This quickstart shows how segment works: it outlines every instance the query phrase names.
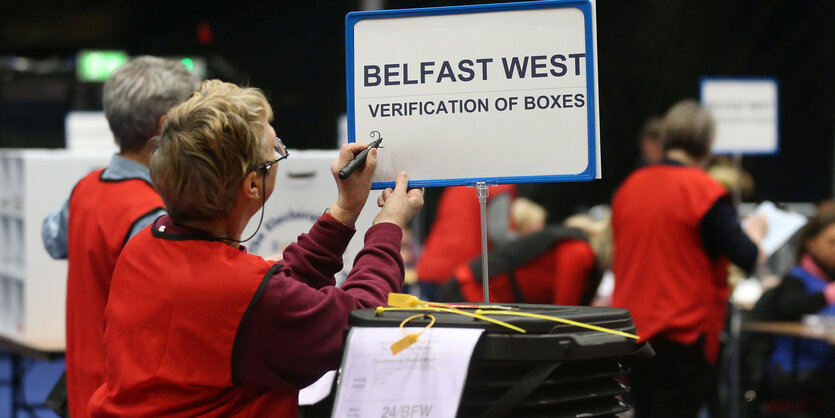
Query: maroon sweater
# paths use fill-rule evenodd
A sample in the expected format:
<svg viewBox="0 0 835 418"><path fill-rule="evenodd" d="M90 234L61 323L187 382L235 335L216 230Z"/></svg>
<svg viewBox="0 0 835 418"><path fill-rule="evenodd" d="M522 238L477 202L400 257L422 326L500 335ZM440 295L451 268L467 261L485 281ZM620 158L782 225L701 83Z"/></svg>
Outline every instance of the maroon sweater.
<svg viewBox="0 0 835 418"><path fill-rule="evenodd" d="M263 291L256 294L241 322L235 342L232 371L235 382L256 384L271 387L302 388L317 380L325 371L338 368L343 348L343 333L351 310L384 306L389 292L400 292L403 283L404 267L400 253L401 229L392 223L382 223L371 227L366 233L364 247L357 255L353 268L341 288L335 287L335 274L343 269L342 254L356 231L324 213L308 233L300 235L297 241L284 250L282 265L270 279ZM191 239L201 235L211 240L217 239L204 232L174 224L167 215L156 224L166 226L166 233L187 236Z"/></svg>

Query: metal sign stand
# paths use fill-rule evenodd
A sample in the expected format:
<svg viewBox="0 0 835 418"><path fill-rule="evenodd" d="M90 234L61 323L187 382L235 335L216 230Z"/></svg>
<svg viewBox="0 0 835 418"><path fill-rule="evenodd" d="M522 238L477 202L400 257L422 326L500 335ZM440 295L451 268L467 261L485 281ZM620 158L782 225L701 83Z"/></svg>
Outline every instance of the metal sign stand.
<svg viewBox="0 0 835 418"><path fill-rule="evenodd" d="M487 198L489 195L489 190L487 184L484 182L476 182L476 189L480 210L481 234L481 253L482 275L483 299L483 303L489 303L489 283L488 260L487 256L488 252L487 233Z"/></svg>

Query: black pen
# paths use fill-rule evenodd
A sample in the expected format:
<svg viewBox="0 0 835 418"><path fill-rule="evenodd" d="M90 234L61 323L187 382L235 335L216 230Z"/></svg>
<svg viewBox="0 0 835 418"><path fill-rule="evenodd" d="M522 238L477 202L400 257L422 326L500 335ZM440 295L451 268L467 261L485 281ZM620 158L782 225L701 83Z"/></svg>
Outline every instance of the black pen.
<svg viewBox="0 0 835 418"><path fill-rule="evenodd" d="M371 149L378 148L383 139L381 136L380 138L370 143L367 148L363 150L359 153L338 172L338 178L344 180L364 164L368 154Z"/></svg>

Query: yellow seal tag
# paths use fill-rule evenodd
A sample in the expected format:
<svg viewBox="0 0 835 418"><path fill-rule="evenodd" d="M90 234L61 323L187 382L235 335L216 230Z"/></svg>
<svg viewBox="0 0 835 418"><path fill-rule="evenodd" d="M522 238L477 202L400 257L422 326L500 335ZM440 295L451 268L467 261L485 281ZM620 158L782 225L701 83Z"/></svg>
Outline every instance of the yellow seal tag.
<svg viewBox="0 0 835 418"><path fill-rule="evenodd" d="M419 334L415 333L412 333L405 336L401 339L391 345L391 350L393 355L397 355L400 352L404 350L413 344L418 341Z"/></svg>
<svg viewBox="0 0 835 418"><path fill-rule="evenodd" d="M399 327L405 335L404 337L391 345L391 350L393 355L397 355L400 352L406 349L418 341L419 336L435 324L436 318L430 314L419 314L408 317L401 322ZM405 324L412 320L421 317L427 317L431 320L429 324L417 333L407 333L404 329Z"/></svg>

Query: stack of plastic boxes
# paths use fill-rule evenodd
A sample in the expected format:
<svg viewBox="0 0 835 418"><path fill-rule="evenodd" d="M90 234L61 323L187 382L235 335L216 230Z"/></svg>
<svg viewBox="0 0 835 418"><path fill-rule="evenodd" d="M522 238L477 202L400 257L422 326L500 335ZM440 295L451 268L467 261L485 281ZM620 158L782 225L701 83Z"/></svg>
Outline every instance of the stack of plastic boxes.
<svg viewBox="0 0 835 418"><path fill-rule="evenodd" d="M8 153L3 153L0 157L0 173L2 173L2 187L0 187L0 333L7 336L23 330L23 283L20 279L23 275L23 260L24 256L22 247L24 222L23 207L22 160Z"/></svg>
<svg viewBox="0 0 835 418"><path fill-rule="evenodd" d="M51 259L44 249L40 236L41 224L46 215L60 206L69 195L76 182L87 173L108 163L111 155L110 151L20 150L0 149L0 335L26 342L62 348L64 339L64 312L66 288L66 261Z"/></svg>

